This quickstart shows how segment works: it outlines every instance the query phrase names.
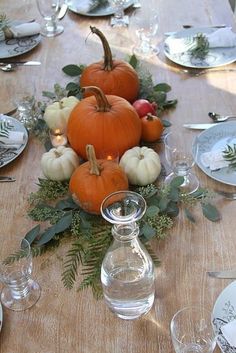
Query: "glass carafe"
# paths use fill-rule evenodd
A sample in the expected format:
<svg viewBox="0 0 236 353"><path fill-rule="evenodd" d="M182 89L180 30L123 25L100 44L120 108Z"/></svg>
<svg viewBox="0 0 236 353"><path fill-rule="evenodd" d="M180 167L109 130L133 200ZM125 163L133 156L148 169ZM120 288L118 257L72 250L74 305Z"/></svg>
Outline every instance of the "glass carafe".
<svg viewBox="0 0 236 353"><path fill-rule="evenodd" d="M104 299L109 308L113 312L120 318L130 320L138 318L148 312L151 308L153 304L155 291L154 284L154 265L152 260L145 247L143 246L138 237L139 233L139 228L137 222L144 214L146 210L146 203L142 196L134 192L126 191L121 191L109 195L103 202L101 208L102 216L108 221L113 224L112 233L114 240L107 252L104 258L101 269L101 280L103 288Z"/></svg>

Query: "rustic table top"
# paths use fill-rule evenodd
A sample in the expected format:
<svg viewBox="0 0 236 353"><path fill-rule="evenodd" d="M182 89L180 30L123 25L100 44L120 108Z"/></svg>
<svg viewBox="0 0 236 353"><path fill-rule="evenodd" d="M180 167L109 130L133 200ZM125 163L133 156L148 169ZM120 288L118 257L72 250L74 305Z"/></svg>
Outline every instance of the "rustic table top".
<svg viewBox="0 0 236 353"><path fill-rule="evenodd" d="M0 353L26 353L30 352L53 353L75 352L92 353L136 353L173 352L169 329L170 320L175 312L182 307L196 302L203 304L211 310L219 294L232 280L211 279L206 275L206 270L229 269L236 266L235 259L236 246L234 235L236 224L236 203L217 197L216 204L222 215L222 220L214 224L203 217L200 210L196 210L197 224L191 224L181 212L167 238L162 241L153 241L152 245L161 261L161 266L156 269L156 296L154 305L150 313L139 320L128 322L116 318L105 305L103 300L97 301L89 290L77 291L77 286L70 291L65 289L61 280L63 260L66 250L63 246L56 250L34 259L34 276L41 285L42 291L40 300L29 310L22 312L13 312L3 308L3 324L0 336ZM168 60L163 53L164 32L180 30L183 24L192 24L196 26L205 26L224 23L235 28L234 18L227 0L192 0L190 5L188 0L156 0L156 9L159 14L159 27L156 41L160 48L160 54L150 59L144 59L143 63L152 74L154 82L167 82L172 88L168 98L178 98L177 107L164 116L172 123L172 130L181 130L183 123L196 122L208 122L208 111L214 111L226 114L235 114L236 72L221 71L208 73L195 78L181 72L181 67ZM23 60L38 60L42 63L40 67L21 67L10 73L0 71L0 113L8 112L13 106L9 93L10 88L24 87L31 77L35 80L38 100L43 90L52 90L54 83L65 84L69 78L60 70L67 64L86 64L100 60L103 54L100 44L96 36L90 34L90 25L96 26L106 34L115 57L123 58L130 54L136 38L133 29L134 11L131 7L127 12L130 16L130 27L123 29L111 28L109 24L110 17L91 17L81 16L70 11L62 21L64 33L54 38L42 38L41 43L33 50L18 57ZM25 151L13 162L1 169L1 175L12 175L16 177L16 183L2 183L0 187L0 200L1 248L10 246L11 240L15 237L22 238L34 224L26 215L29 192L37 190L37 177L42 176L40 161L44 148L38 140L31 137ZM1 0L1 11L6 13L12 19L29 20L34 18L43 23L34 1L13 2ZM202 186L212 189L218 188L233 190L233 188L215 181L204 174L196 165L195 170ZM151 10L143 0L140 13ZM193 138L199 133L193 130L189 134L189 139ZM235 63L226 67L235 67Z"/></svg>

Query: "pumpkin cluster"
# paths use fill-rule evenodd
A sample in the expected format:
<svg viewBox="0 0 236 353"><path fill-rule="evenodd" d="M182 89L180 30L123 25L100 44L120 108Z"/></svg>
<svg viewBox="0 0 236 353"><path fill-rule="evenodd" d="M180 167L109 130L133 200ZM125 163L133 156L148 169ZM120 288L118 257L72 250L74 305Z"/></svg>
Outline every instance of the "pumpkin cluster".
<svg viewBox="0 0 236 353"><path fill-rule="evenodd" d="M163 126L160 119L153 115L154 109L146 105L147 115L141 117L135 106L139 92L139 78L132 66L121 60L113 60L110 47L103 33L94 27L90 27L92 32L98 36L102 42L104 53L104 60L88 65L81 74L80 83L84 98L80 100L74 97L68 97L47 107L45 113L44 118L50 129L66 129L70 147L61 146L50 150L42 156L41 164L44 175L51 180L69 180L69 188L73 198L84 210L90 213L99 214L101 204L105 197L114 192L128 189L129 184L144 185L154 182L160 173L161 167L158 154L150 148L145 147L139 148L140 139L151 142L159 138L163 130ZM117 155L121 158L120 164L101 158L106 150L113 155ZM85 162L80 165L79 155Z"/></svg>

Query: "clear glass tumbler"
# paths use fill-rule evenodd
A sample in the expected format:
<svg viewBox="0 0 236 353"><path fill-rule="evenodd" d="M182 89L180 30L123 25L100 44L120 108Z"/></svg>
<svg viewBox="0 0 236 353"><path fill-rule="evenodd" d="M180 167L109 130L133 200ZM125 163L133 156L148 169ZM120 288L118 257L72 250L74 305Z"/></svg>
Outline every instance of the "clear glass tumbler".
<svg viewBox="0 0 236 353"><path fill-rule="evenodd" d="M116 314L119 318L129 320L136 319L145 314L150 310L153 304L155 291L154 284L154 266L151 257L139 239L139 228L137 222L144 214L146 209L146 204L144 199L137 193L128 191L121 191L109 195L103 202L101 208L102 217L113 224L112 233L114 239L105 256L101 268L101 280L103 288L104 299L110 310Z"/></svg>
<svg viewBox="0 0 236 353"><path fill-rule="evenodd" d="M40 297L41 293L41 289L38 283L31 279L32 269L32 257L31 250L29 242L25 239L24 239L11 250L5 255L0 263L0 281L5 285L2 290L1 295L1 301L4 306L14 311L22 311L27 309L33 306L37 302ZM2 249L2 254L4 253L4 249Z"/></svg>
<svg viewBox="0 0 236 353"><path fill-rule="evenodd" d="M182 309L177 312L173 317L171 321L170 327L172 342L176 353L212 353L216 345L216 339L211 322L211 314L208 310L201 306L190 306Z"/></svg>
<svg viewBox="0 0 236 353"><path fill-rule="evenodd" d="M124 15L124 6L127 1L128 0L109 0L109 2L114 8L114 15L111 19L111 26L114 27L127 27L129 24L129 17L126 15Z"/></svg>
<svg viewBox="0 0 236 353"><path fill-rule="evenodd" d="M57 16L59 12L60 8L60 0L36 0L38 9L41 15L44 19L46 23L45 24L41 29L41 34L47 37L52 37L56 36L60 34L64 31L64 27L63 26L58 24L57 21Z"/></svg>
<svg viewBox="0 0 236 353"><path fill-rule="evenodd" d="M197 190L199 186L199 181L195 174L192 173L191 170L195 163L195 157L197 153L196 149L198 148L197 144L193 145L189 141L189 136L184 132L180 132L174 131L169 133L164 137L165 153L166 160L170 167L172 171L165 179L165 181L168 185L176 176L180 176L184 177L184 181L180 188L182 193L190 194Z"/></svg>

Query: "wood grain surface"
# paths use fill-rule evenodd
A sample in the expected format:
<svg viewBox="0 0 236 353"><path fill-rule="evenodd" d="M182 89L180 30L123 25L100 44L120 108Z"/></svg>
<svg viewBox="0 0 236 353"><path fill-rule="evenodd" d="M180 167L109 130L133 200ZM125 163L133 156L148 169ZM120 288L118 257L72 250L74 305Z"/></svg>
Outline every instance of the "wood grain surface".
<svg viewBox="0 0 236 353"><path fill-rule="evenodd" d="M41 284L42 290L41 298L34 307L24 312L13 312L3 308L3 326L0 335L0 353L161 353L173 353L169 329L170 321L174 313L182 307L194 303L200 303L212 310L215 300L223 289L231 281L208 278L206 270L230 269L236 266L235 253L236 203L217 198L216 202L223 219L215 224L202 217L200 210L196 210L197 224L190 224L181 212L167 240L157 242L153 240L153 247L161 261L161 265L156 271L156 295L154 307L148 315L138 320L129 322L118 319L108 310L103 301L96 301L89 290L81 292L76 287L70 291L66 290L61 282L62 262L67 247L61 247L56 251L34 259L34 270L33 277ZM178 98L178 106L164 117L172 122L172 131L183 129L182 124L192 122L208 122L208 111L214 111L226 114L236 114L236 72L214 72L197 77L191 77L180 72L181 68L165 58L163 51L164 32L179 30L183 24L208 25L224 23L236 29L232 11L227 0L156 0L156 9L159 14L159 28L156 40L160 47L160 55L142 62L152 74L154 82L166 82L172 86L169 98ZM110 17L90 18L69 12L61 22L64 27L64 33L54 38L42 38L41 43L33 50L18 58L24 60L41 60L41 67L21 67L15 72L7 73L0 71L0 112L7 112L13 107L12 96L9 92L9 85L16 89L21 86L22 90L31 76L35 80L38 100L43 90L51 90L54 83L65 84L70 79L62 73L61 68L68 64L88 64L101 59L103 54L98 38L90 33L90 25L96 26L104 32L109 40L114 56L121 58L132 53L132 48L136 39L133 26L134 11L132 8L127 12L130 16L130 26L125 29L110 28ZM2 249L10 246L11 240L16 237L20 239L34 224L26 215L28 205L27 200L29 193L37 189L36 182L41 173L40 161L44 148L38 141L31 138L23 154L12 163L0 170L0 175L11 175L16 177L16 183L0 183L0 258ZM1 0L0 12L4 12L12 19L29 20L33 18L42 23L35 1L17 1ZM210 188L234 189L210 179L195 166L195 171L199 178L202 186ZM142 1L142 8L136 12L153 11L148 6L148 1ZM197 132L189 131L189 141L195 137ZM234 63L228 67L236 67Z"/></svg>

